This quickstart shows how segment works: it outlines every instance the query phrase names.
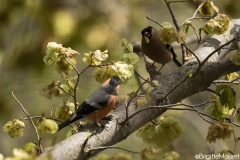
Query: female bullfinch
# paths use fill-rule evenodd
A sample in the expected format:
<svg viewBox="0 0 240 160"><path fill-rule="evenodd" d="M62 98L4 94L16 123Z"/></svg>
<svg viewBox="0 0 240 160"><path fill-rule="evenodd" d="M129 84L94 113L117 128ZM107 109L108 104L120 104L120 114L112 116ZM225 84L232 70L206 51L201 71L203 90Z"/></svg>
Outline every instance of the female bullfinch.
<svg viewBox="0 0 240 160"><path fill-rule="evenodd" d="M118 97L118 95L120 84L121 81L119 77L115 76L114 76L109 79L105 81L101 87L99 88L93 93L80 105L76 111L69 120L68 120L64 122L58 126L59 130L60 130L71 123L75 121L80 119L85 118L92 121L96 121L96 122L107 115L112 109L114 107Z"/></svg>
<svg viewBox="0 0 240 160"><path fill-rule="evenodd" d="M167 44L164 44L160 39L160 31L159 31L151 26L149 26L145 28L141 31L142 36L141 47L141 48L144 54L149 58L155 62L156 62L163 65L161 67L159 70L160 71L164 65L168 63L173 60L174 63L179 67L181 67L182 66L178 60L175 58L177 57L171 45ZM149 39L149 42L146 41L146 38Z"/></svg>

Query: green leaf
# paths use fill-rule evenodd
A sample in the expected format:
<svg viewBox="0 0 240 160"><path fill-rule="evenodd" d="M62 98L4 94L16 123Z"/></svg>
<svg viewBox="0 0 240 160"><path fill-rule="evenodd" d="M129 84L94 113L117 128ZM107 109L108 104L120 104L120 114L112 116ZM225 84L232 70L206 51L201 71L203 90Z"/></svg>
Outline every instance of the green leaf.
<svg viewBox="0 0 240 160"><path fill-rule="evenodd" d="M125 39L123 39L119 42L119 46L123 49L125 49L128 43L129 42Z"/></svg>
<svg viewBox="0 0 240 160"><path fill-rule="evenodd" d="M76 52L78 51L73 50L70 48L66 48L61 45L63 44L58 44L54 42L49 42L47 46L47 49L46 54L43 59L46 65L57 64L55 63L60 61L60 59L64 59L67 58L68 62L69 62L73 65L76 65L76 62L75 55L80 53Z"/></svg>
<svg viewBox="0 0 240 160"><path fill-rule="evenodd" d="M22 147L22 148L29 153L31 153L33 155L37 155L39 147L38 149L37 145L31 142L30 142L26 144Z"/></svg>
<svg viewBox="0 0 240 160"><path fill-rule="evenodd" d="M216 90L216 94L218 94L219 95L222 90L225 90L223 89L230 87L227 85L220 85L218 86L217 86Z"/></svg>
<svg viewBox="0 0 240 160"><path fill-rule="evenodd" d="M128 64L132 64L132 65L136 64L139 60L139 58L137 54L132 52L133 53L127 53L123 55L122 60Z"/></svg>
<svg viewBox="0 0 240 160"><path fill-rule="evenodd" d="M191 21L190 21L186 23L181 27L181 29L184 33L188 33L190 25L191 25Z"/></svg>
<svg viewBox="0 0 240 160"><path fill-rule="evenodd" d="M178 160L180 159L180 155L176 152L175 151L165 152L159 148L158 147L154 147L150 146L151 147L144 148L141 152L141 160Z"/></svg>
<svg viewBox="0 0 240 160"><path fill-rule="evenodd" d="M119 76L122 81L122 84L126 84L129 79L132 78L133 74L134 76L134 66L130 64L128 64L122 61L119 61L110 66L111 68L115 73L115 75Z"/></svg>
<svg viewBox="0 0 240 160"><path fill-rule="evenodd" d="M233 93L232 87L227 85L221 85L217 87L216 92L216 93L220 95L220 99L221 105L222 105L229 108L230 109L232 109L235 105L235 101Z"/></svg>
<svg viewBox="0 0 240 160"><path fill-rule="evenodd" d="M214 94L210 94L212 100L216 101L214 102L210 105L205 108L205 111L211 114L211 116L212 116L219 119L229 117L231 114L233 110L234 109L229 109L228 105L227 107L223 104L221 104L220 97L218 95Z"/></svg>
<svg viewBox="0 0 240 160"><path fill-rule="evenodd" d="M87 52L89 53L84 53L85 57L83 58L83 62L86 63L93 65L99 65L108 58L108 50L106 50L102 52L99 50L97 50L93 52L91 51Z"/></svg>
<svg viewBox="0 0 240 160"><path fill-rule="evenodd" d="M129 43L128 44L126 48L126 52L128 53L132 53L133 51L133 44Z"/></svg>
<svg viewBox="0 0 240 160"><path fill-rule="evenodd" d="M160 29L160 40L165 44L171 44L175 41L178 41L178 36L177 32L170 23L166 22L161 23L162 27Z"/></svg>
<svg viewBox="0 0 240 160"><path fill-rule="evenodd" d="M116 73L114 69L113 71L112 65L108 65L110 66L104 66L100 68L101 67L97 67L94 71L94 73L93 73L95 78L97 82L103 83L104 82L108 79L113 76L117 76L117 71Z"/></svg>
<svg viewBox="0 0 240 160"><path fill-rule="evenodd" d="M57 132L58 130L58 126L56 122L50 119L47 119L43 117L43 118L40 119L36 122L38 123L37 128L40 135L42 135L46 133L51 134L53 134Z"/></svg>
<svg viewBox="0 0 240 160"><path fill-rule="evenodd" d="M204 26L199 29L202 30L208 35L212 35L215 34L220 35L226 32L227 31L230 24L230 21L228 17L224 14L218 14L218 15L213 18L215 19L210 19L210 20L206 22Z"/></svg>
<svg viewBox="0 0 240 160"><path fill-rule="evenodd" d="M217 123L210 125L208 132L207 139L210 143L215 142L216 142L217 139L223 139L223 140L227 138L230 138L233 131L233 129L232 124L228 123L221 123L217 122Z"/></svg>
<svg viewBox="0 0 240 160"><path fill-rule="evenodd" d="M108 53L107 55L108 51L109 50L106 50L102 52L100 50L96 50L94 53L95 58L99 60L100 61L105 61L108 57Z"/></svg>
<svg viewBox="0 0 240 160"><path fill-rule="evenodd" d="M72 114L73 114L73 113L75 109L74 103L70 103L69 101L66 101L62 103L56 108L55 113L55 117L59 119L60 120L64 121L70 119Z"/></svg>
<svg viewBox="0 0 240 160"><path fill-rule="evenodd" d="M44 56L43 61L44 61L46 65L50 65L55 63L59 58L59 53L57 52L47 51L47 54Z"/></svg>
<svg viewBox="0 0 240 160"><path fill-rule="evenodd" d="M16 160L33 160L37 159L36 156L38 155L32 155L30 154L26 151L20 148L15 148L14 147L13 152L14 157L11 159Z"/></svg>
<svg viewBox="0 0 240 160"><path fill-rule="evenodd" d="M239 74L236 72L232 72L232 73L225 75L224 79L229 81L233 81L237 79L238 77L239 79Z"/></svg>
<svg viewBox="0 0 240 160"><path fill-rule="evenodd" d="M49 42L47 46L47 49L46 54L43 59L43 61L44 61L46 65L50 65L56 62L59 58L60 54L59 49L63 47L62 46L61 44L58 44L54 42Z"/></svg>
<svg viewBox="0 0 240 160"><path fill-rule="evenodd" d="M144 126L138 130L136 135L141 138L144 142L154 145L156 145L161 148L166 146L170 144L183 133L183 129L179 121L176 119L172 117L168 116L164 117L162 117L156 120L157 122L156 124L152 124L151 122L148 123Z"/></svg>
<svg viewBox="0 0 240 160"><path fill-rule="evenodd" d="M59 74L64 73L68 75L71 71L73 68L66 60L65 58L60 58L57 62L56 60L55 67L56 69Z"/></svg>
<svg viewBox="0 0 240 160"><path fill-rule="evenodd" d="M58 81L53 81L51 84L42 86L39 92L40 95L45 97L49 99L51 99L54 97L52 96L59 97L66 97L66 94L64 93L63 92L58 86L60 82ZM64 86L63 84L59 86Z"/></svg>
<svg viewBox="0 0 240 160"><path fill-rule="evenodd" d="M168 152L164 154L164 158L161 160L179 160L180 159L180 155L176 152L174 151L170 151L172 152Z"/></svg>
<svg viewBox="0 0 240 160"><path fill-rule="evenodd" d="M61 87L67 91L69 93L73 94L74 90L77 80L78 76L74 76L74 77L67 78L66 81L66 85L62 84Z"/></svg>
<svg viewBox="0 0 240 160"><path fill-rule="evenodd" d="M237 51L229 56L230 61L237 66L240 66L240 50L238 49Z"/></svg>
<svg viewBox="0 0 240 160"><path fill-rule="evenodd" d="M25 126L24 122L23 122L18 119L14 119L14 120L7 122L3 127L3 131L7 133L8 133L8 134L11 138L16 137L22 137L23 135L24 130Z"/></svg>
<svg viewBox="0 0 240 160"><path fill-rule="evenodd" d="M199 9L199 13L203 15L204 16L213 16L216 10L216 12L218 12L218 8L214 5L212 1L208 0L204 2L200 5Z"/></svg>

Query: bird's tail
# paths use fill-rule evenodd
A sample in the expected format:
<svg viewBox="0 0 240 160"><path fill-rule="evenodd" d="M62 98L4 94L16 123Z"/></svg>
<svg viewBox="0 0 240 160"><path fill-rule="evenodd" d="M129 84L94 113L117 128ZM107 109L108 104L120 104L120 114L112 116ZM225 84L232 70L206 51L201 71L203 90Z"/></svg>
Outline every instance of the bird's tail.
<svg viewBox="0 0 240 160"><path fill-rule="evenodd" d="M176 57L173 57L173 62L179 67L183 66L182 65L177 59Z"/></svg>
<svg viewBox="0 0 240 160"><path fill-rule="evenodd" d="M69 120L66 121L58 125L58 131L59 131L71 123L73 122Z"/></svg>

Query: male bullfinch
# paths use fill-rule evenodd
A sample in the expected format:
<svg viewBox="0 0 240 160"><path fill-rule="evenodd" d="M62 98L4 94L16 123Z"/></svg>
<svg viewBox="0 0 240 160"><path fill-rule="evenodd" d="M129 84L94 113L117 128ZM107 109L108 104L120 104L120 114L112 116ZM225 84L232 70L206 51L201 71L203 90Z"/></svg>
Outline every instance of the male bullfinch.
<svg viewBox="0 0 240 160"><path fill-rule="evenodd" d="M155 62L156 62L163 65L161 67L159 70L160 71L164 65L168 63L173 60L174 63L179 67L181 67L182 66L178 60L176 58L177 56L173 49L171 45L167 44L164 44L160 39L160 31L159 31L151 26L149 26L145 28L141 31L142 36L141 47L141 48L144 54L149 58ZM146 38L150 40L149 41L147 44Z"/></svg>
<svg viewBox="0 0 240 160"><path fill-rule="evenodd" d="M114 76L109 79L105 81L101 87L99 88L93 93L80 105L76 111L69 120L68 120L64 122L58 126L59 130L60 130L71 123L75 121L80 119L85 118L92 121L96 121L96 122L107 115L112 109L114 107L118 97L118 95L120 84L121 81L119 77L115 76Z"/></svg>

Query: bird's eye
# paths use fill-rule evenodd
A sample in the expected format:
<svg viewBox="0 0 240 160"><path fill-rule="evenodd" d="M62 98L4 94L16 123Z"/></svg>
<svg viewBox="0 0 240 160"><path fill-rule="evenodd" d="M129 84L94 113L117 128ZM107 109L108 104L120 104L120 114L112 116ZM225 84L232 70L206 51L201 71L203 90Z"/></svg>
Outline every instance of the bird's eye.
<svg viewBox="0 0 240 160"><path fill-rule="evenodd" d="M150 38L151 36L150 32L149 34L148 32L147 37Z"/></svg>

